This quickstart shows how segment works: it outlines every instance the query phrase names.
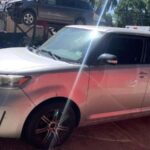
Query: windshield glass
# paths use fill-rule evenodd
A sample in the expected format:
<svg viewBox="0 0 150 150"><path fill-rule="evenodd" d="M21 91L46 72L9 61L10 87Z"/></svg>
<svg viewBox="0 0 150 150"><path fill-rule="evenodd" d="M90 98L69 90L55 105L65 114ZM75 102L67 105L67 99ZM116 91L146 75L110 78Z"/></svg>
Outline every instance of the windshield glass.
<svg viewBox="0 0 150 150"><path fill-rule="evenodd" d="M67 27L61 30L40 47L39 46L39 50L51 52L53 54L63 59L74 62L80 62L84 57L89 47L91 42L94 42L101 38L101 37L103 34L103 33L93 30L80 29L69 27Z"/></svg>

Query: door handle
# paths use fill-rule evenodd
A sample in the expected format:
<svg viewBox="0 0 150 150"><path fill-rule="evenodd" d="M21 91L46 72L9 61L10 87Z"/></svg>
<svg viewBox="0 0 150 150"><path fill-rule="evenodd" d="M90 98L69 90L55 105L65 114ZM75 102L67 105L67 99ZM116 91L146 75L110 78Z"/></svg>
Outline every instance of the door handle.
<svg viewBox="0 0 150 150"><path fill-rule="evenodd" d="M147 75L149 73L145 72L140 72L139 75Z"/></svg>
<svg viewBox="0 0 150 150"><path fill-rule="evenodd" d="M141 71L139 74L139 77L143 79L143 77L144 79L147 74L148 76L148 73L146 72Z"/></svg>

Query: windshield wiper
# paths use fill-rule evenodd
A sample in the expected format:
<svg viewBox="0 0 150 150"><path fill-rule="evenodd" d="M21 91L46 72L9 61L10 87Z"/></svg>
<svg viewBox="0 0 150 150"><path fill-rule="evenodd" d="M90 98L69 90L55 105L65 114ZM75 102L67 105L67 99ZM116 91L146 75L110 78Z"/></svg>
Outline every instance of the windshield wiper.
<svg viewBox="0 0 150 150"><path fill-rule="evenodd" d="M37 47L33 46L29 46L27 47L29 51L34 52L36 52L38 50Z"/></svg>
<svg viewBox="0 0 150 150"><path fill-rule="evenodd" d="M53 58L53 59L57 60L61 60L61 57L58 56L50 51L42 50L41 49L37 52L42 52L47 54Z"/></svg>

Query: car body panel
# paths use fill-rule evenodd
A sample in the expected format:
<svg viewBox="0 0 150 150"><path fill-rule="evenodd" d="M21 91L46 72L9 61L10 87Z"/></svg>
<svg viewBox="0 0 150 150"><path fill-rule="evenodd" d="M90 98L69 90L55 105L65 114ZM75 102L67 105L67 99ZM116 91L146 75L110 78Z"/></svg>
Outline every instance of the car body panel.
<svg viewBox="0 0 150 150"><path fill-rule="evenodd" d="M141 108L142 103L144 98L147 86L147 83L149 79L149 68L145 67L141 65L121 66L118 65L114 66L109 65L107 66L101 67L101 66L97 69L91 69L90 83L89 87L90 86L88 94L89 95L88 100L88 108L89 118L94 119L99 119L98 113L99 114L110 113L116 112ZM147 76L146 74L145 77L141 77L140 72L147 72Z"/></svg>
<svg viewBox="0 0 150 150"><path fill-rule="evenodd" d="M52 22L62 23L67 24L74 24L77 19L82 19L80 18L84 19L84 21L88 24L93 24L92 16L93 12L92 11L80 9L71 7L59 6L50 6L44 7L40 6L39 9L38 20L46 20Z"/></svg>
<svg viewBox="0 0 150 150"><path fill-rule="evenodd" d="M45 100L50 100L56 97L60 97L72 100L79 108L81 112L81 122L83 122L86 118L86 103L88 87L89 76L89 72L87 68L87 70L81 72L79 79L78 76L78 70L74 71L69 71L57 73L57 72L38 75L34 76L30 84L23 89L25 92L30 98L35 105L39 105L41 103ZM81 84L85 86L81 88ZM61 100L61 98L60 98L60 102Z"/></svg>
<svg viewBox="0 0 150 150"><path fill-rule="evenodd" d="M0 136L3 137L20 137L22 132L23 126L28 116L35 107L46 100L51 99L57 97L65 97L73 100L76 105L81 106L82 114L81 118L85 118L85 112L84 110L86 106L86 99L88 86L89 72L88 68L85 65L85 70L81 74L80 79L79 77L79 82L75 83L79 70L79 65L74 64L70 64L63 62L54 60L50 58L42 57L44 56L39 56L31 52L26 48L11 48L7 49L3 49L0 51L1 55L1 60L0 65L1 67L0 74L28 74L32 75L32 79L27 86L23 87L23 90L17 89L0 89L0 97L3 97L0 101L0 105L1 115L6 110L6 116L3 120L1 125ZM81 87L79 83L84 84L85 88ZM11 127L8 126L12 123L10 122L14 122ZM6 61L6 58L9 58L9 61ZM68 75L66 81L66 74ZM71 92L75 90L77 92ZM70 66L76 66L75 67ZM63 66L64 63L64 68Z"/></svg>
<svg viewBox="0 0 150 150"><path fill-rule="evenodd" d="M59 22L63 23L67 23L69 20L69 24L70 22L69 18L67 18L66 13L67 10L60 6L55 7L57 6L40 6L38 10L39 10L38 16L38 20L44 20L52 22L61 23Z"/></svg>
<svg viewBox="0 0 150 150"><path fill-rule="evenodd" d="M21 134L25 120L25 119L35 106L32 102L24 93L21 89L5 89L0 88L0 118L4 111L6 112L6 113L1 123L0 128L0 136L3 137L14 137L18 138L22 135Z"/></svg>

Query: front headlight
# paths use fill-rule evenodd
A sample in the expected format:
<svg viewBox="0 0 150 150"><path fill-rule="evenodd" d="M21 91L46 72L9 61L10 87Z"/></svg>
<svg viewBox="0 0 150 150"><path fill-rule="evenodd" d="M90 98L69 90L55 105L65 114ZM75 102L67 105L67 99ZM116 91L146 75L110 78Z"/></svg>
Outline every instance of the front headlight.
<svg viewBox="0 0 150 150"><path fill-rule="evenodd" d="M26 76L16 75L0 75L0 87L7 88L14 88L21 87L27 83L31 78L30 76Z"/></svg>

